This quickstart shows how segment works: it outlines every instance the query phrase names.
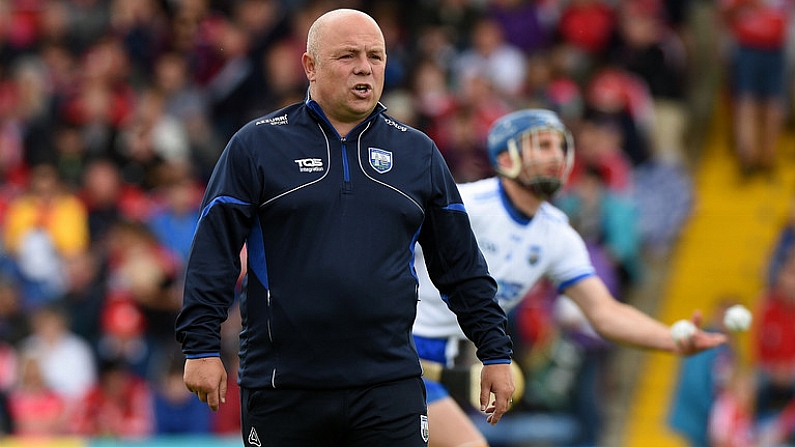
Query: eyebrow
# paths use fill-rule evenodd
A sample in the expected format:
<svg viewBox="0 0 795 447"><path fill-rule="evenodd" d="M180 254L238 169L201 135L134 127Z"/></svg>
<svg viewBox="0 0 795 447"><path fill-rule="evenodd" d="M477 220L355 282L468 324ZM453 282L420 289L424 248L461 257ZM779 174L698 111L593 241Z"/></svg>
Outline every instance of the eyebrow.
<svg viewBox="0 0 795 447"><path fill-rule="evenodd" d="M382 54L386 53L385 48L381 46L375 47L368 49L362 49L361 46L351 45L346 45L337 49L334 53L355 52L378 53L382 53Z"/></svg>

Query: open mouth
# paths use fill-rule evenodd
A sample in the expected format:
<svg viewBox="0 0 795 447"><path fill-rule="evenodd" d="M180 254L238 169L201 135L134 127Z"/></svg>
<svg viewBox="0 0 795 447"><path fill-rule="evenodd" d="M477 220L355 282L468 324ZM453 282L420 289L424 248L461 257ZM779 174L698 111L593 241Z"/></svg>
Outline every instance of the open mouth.
<svg viewBox="0 0 795 447"><path fill-rule="evenodd" d="M354 89L357 93L364 94L368 93L371 89L370 85L364 84L358 84L354 86Z"/></svg>

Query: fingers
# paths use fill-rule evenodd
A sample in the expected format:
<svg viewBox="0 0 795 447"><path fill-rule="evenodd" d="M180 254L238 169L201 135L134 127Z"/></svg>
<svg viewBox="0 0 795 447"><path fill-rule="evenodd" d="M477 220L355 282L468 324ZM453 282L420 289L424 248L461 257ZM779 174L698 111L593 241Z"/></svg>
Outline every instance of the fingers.
<svg viewBox="0 0 795 447"><path fill-rule="evenodd" d="M708 332L701 330L699 330L690 337L677 342L677 353L684 356L687 356L720 346L728 341L726 334L714 332Z"/></svg>
<svg viewBox="0 0 795 447"><path fill-rule="evenodd" d="M693 313L693 314L691 318L692 323L697 327L701 327L702 319L703 321L703 316L701 311L697 309Z"/></svg>
<svg viewBox="0 0 795 447"><path fill-rule="evenodd" d="M496 364L492 365L484 366L481 377L481 390L480 395L481 411L488 413L487 422L494 426L510 408L511 399L515 388L513 381L512 372L510 364ZM492 397L493 395L493 401L489 402Z"/></svg>
<svg viewBox="0 0 795 447"><path fill-rule="evenodd" d="M702 351L716 347L727 342L728 338L725 334L713 332L709 332L699 329L703 320L703 316L700 310L695 310L689 322L694 327L690 331L678 330L683 328L676 328L673 326L686 324L689 320L680 320L671 327L671 331L675 345L675 352L680 355L687 356L698 353Z"/></svg>
<svg viewBox="0 0 795 447"><path fill-rule="evenodd" d="M729 341L727 335L723 333L699 331L694 340L695 348L696 352L702 351L704 350L713 348L725 343Z"/></svg>
<svg viewBox="0 0 795 447"><path fill-rule="evenodd" d="M483 381L481 382L480 397L480 411L486 411L489 403L490 393L490 387Z"/></svg>
<svg viewBox="0 0 795 447"><path fill-rule="evenodd" d="M213 392L206 394L206 400L201 400L204 402L206 401L209 407L213 411L217 411L219 407L220 401L220 392L217 387Z"/></svg>
<svg viewBox="0 0 795 447"><path fill-rule="evenodd" d="M225 402L227 389L227 375L220 358L214 357L194 359L186 360L183 378L185 384L188 390L197 395L200 401L206 403L213 411L217 411L221 402Z"/></svg>
<svg viewBox="0 0 795 447"><path fill-rule="evenodd" d="M221 402L225 402L226 398L227 387L227 383L225 373L219 382L207 396L207 403L211 410L217 411Z"/></svg>
<svg viewBox="0 0 795 447"><path fill-rule="evenodd" d="M486 421L493 426L497 424L501 418L508 410L510 406L511 402L510 394L507 396L495 396L495 400L484 411L489 414Z"/></svg>
<svg viewBox="0 0 795 447"><path fill-rule="evenodd" d="M225 403L226 402L227 388L227 381L223 380L220 385L220 399L221 403Z"/></svg>
<svg viewBox="0 0 795 447"><path fill-rule="evenodd" d="M193 390L189 389L193 395L194 393L200 401L208 404L208 406L211 410L216 411L219 409L220 403L225 403L226 384L223 387L223 395L220 388L216 388L212 390L208 391L194 389Z"/></svg>
<svg viewBox="0 0 795 447"><path fill-rule="evenodd" d="M224 386L224 396L222 400L220 391L219 387L209 391L194 389L192 390L189 388L190 391L197 396L200 401L208 404L209 408L214 411L218 410L220 402L225 402L225 390L226 386Z"/></svg>

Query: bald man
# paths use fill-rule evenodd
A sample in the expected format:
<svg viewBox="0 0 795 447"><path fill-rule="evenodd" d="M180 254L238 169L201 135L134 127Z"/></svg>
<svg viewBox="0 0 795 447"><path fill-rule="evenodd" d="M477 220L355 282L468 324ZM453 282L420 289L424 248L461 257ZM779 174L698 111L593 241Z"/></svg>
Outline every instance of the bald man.
<svg viewBox="0 0 795 447"><path fill-rule="evenodd" d="M241 318L239 383L241 388L242 432L245 445L260 447L427 447L428 437L426 395L420 363L410 334L418 303L418 282L414 267L415 241L422 247L430 278L447 299L467 337L475 343L483 367L480 404L490 423L496 424L507 409L514 388L510 366L513 345L506 331L506 316L495 299L496 285L478 248L454 180L434 142L424 134L388 116L380 103L387 57L383 34L373 18L357 10L341 9L323 14L310 28L302 63L310 84L306 99L248 123L230 139L209 181L187 267L183 307L176 321L176 334L185 355L184 380L187 387L214 410L226 399L226 371L220 359L220 326L234 300L234 288L241 269L239 252L247 244L247 282L240 299Z"/></svg>

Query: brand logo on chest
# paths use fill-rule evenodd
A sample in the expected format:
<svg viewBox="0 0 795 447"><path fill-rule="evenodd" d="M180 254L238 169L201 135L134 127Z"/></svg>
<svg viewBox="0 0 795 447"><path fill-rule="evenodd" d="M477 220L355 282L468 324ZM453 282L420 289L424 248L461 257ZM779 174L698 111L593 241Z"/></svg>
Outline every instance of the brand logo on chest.
<svg viewBox="0 0 795 447"><path fill-rule="evenodd" d="M322 172L324 169L323 160L319 158L305 158L303 159L298 159L294 160L298 167L300 172Z"/></svg>
<svg viewBox="0 0 795 447"><path fill-rule="evenodd" d="M284 125L288 124L288 120L287 113L283 115L274 117L260 120L254 124L258 126L264 124L269 124L273 126Z"/></svg>

